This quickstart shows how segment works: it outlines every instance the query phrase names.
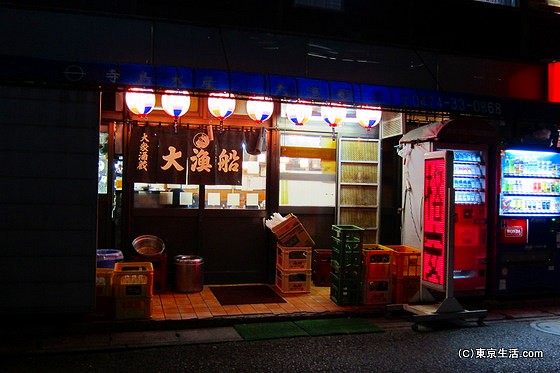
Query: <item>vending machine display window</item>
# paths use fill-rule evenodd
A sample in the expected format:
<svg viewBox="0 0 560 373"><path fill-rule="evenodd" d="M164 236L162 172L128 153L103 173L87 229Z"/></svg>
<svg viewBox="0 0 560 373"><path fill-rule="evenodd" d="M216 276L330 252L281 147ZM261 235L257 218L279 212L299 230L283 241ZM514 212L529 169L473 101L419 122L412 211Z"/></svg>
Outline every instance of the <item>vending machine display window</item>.
<svg viewBox="0 0 560 373"><path fill-rule="evenodd" d="M501 170L499 215L504 216L551 216L560 214L560 153L545 151L519 150L504 150L501 155Z"/></svg>

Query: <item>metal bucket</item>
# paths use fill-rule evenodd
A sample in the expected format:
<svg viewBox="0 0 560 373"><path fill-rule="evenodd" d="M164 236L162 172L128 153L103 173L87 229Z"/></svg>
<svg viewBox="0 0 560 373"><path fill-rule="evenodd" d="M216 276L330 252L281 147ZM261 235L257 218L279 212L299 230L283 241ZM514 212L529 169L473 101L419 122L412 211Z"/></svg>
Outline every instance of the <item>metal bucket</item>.
<svg viewBox="0 0 560 373"><path fill-rule="evenodd" d="M165 249L165 245L163 241L159 237L152 235L142 235L137 237L132 241L132 245L136 252L141 255L147 257L157 257L161 255Z"/></svg>
<svg viewBox="0 0 560 373"><path fill-rule="evenodd" d="M175 289L177 292L190 293L194 293L202 291L203 287L203 266L204 262L202 257L191 255L179 255L174 258L176 269L176 278Z"/></svg>

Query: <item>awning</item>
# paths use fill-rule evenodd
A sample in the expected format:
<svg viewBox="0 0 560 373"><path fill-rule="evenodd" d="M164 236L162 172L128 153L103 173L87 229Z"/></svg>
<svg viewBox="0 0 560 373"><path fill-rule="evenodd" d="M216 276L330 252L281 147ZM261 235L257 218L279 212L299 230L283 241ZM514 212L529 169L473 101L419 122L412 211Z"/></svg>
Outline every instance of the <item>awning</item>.
<svg viewBox="0 0 560 373"><path fill-rule="evenodd" d="M425 125L412 130L406 133L399 141L399 143L425 142L426 141L437 138L437 135L443 126L448 122L443 121L441 122L436 122Z"/></svg>
<svg viewBox="0 0 560 373"><path fill-rule="evenodd" d="M399 144L416 143L431 141L436 141L452 143L483 143L487 144L497 142L499 135L497 130L491 123L479 118L469 117L465 117L445 121L435 122L419 127L408 132L399 140Z"/></svg>
<svg viewBox="0 0 560 373"><path fill-rule="evenodd" d="M510 119L526 119L548 121L558 121L560 117L560 104L494 97L479 96L468 94L375 85L269 74L172 66L93 63L57 61L26 57L0 56L0 82L11 84L37 84L43 86L68 86L72 88L117 89L125 89L129 87L146 87L163 90L168 89L193 90L201 92L226 91L236 94L248 96L256 95L285 100L295 100L300 99L315 102L334 102L352 106L377 106L388 110L416 112L435 112L491 118Z"/></svg>

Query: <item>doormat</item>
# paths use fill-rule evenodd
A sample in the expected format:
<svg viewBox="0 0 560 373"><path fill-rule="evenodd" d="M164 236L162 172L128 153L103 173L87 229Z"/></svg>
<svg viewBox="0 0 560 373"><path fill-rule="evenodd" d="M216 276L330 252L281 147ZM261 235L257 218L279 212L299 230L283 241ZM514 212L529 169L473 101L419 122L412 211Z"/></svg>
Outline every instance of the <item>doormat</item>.
<svg viewBox="0 0 560 373"><path fill-rule="evenodd" d="M309 336L309 334L290 321L278 321L276 322L250 323L238 324L234 324L234 328L243 339L248 340L257 340L281 338L304 336Z"/></svg>
<svg viewBox="0 0 560 373"><path fill-rule="evenodd" d="M330 318L328 319L308 319L295 321L294 323L303 330L312 336L318 336L344 334L373 333L383 332L383 329L366 319L360 318Z"/></svg>
<svg viewBox="0 0 560 373"><path fill-rule="evenodd" d="M224 286L210 286L210 289L221 305L232 305L255 304L280 303L286 303L286 301L268 285L228 285Z"/></svg>

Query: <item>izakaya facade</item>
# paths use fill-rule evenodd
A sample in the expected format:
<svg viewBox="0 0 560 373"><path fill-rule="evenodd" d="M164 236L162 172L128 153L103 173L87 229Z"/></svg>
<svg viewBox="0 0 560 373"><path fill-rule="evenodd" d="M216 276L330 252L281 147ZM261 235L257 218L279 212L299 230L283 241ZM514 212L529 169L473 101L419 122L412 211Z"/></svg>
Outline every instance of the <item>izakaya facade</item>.
<svg viewBox="0 0 560 373"><path fill-rule="evenodd" d="M316 248L330 248L331 224L353 224L364 228L368 243L400 244L402 164L395 151L401 136L421 124L466 116L486 121L506 142L541 126L554 127L560 117L559 104L547 102L548 65L542 59L555 51L538 44L518 47L516 55L505 56L506 45L490 54L483 45L475 54L470 41L461 55L444 52L436 41L433 47L385 46L397 40L388 35L374 43L369 32L357 39L335 37L331 29L318 34L277 28L282 22L271 21L271 33L246 26L219 27L180 20L163 20L150 14L140 17L60 10L54 11L2 5L1 125L10 140L2 148L7 157L3 179L7 190L2 201L6 247L2 251L4 294L1 312L89 312L95 303L95 249L121 249L129 258L132 254L131 241L139 235L154 234L165 239L168 258L181 254L196 254L205 258L205 283L272 283L275 277L275 238L262 222L274 212L296 214L313 238ZM485 3L464 8L496 14L514 24L522 9L499 9ZM165 112L164 96L169 91L190 99L187 111ZM125 96L135 88L154 94L152 106L128 106ZM333 14L321 9L299 8L296 2L279 10L325 17ZM247 104L254 96L273 103L269 113L257 112ZM225 112L209 103L216 92L235 101ZM364 108L384 113L378 120L364 120L358 112ZM359 23L348 23L349 12L340 10L347 36ZM344 115L330 115L321 111L334 107L344 108ZM366 146L366 154L344 158L357 147ZM291 112L290 104L305 104L307 112ZM525 58L525 52L535 52L535 58ZM171 265L167 277L175 275Z"/></svg>

